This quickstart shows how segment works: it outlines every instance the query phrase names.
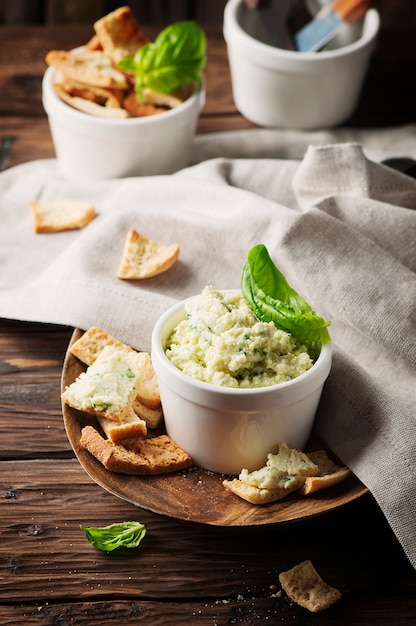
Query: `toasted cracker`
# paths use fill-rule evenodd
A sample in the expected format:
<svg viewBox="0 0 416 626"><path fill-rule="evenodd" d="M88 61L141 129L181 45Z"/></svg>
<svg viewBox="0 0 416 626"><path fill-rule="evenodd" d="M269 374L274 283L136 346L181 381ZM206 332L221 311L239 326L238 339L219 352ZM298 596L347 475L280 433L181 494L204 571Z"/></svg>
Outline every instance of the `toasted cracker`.
<svg viewBox="0 0 416 626"><path fill-rule="evenodd" d="M161 406L154 408L150 408L143 403L136 397L133 403L133 409L137 416L143 420L144 420L148 428L153 429L158 428L161 424L163 420L163 410Z"/></svg>
<svg viewBox="0 0 416 626"><path fill-rule="evenodd" d="M131 92L125 97L123 104L124 107L131 117L145 117L154 115L162 113L166 111L166 108L163 108L154 104L143 101L139 101L135 92Z"/></svg>
<svg viewBox="0 0 416 626"><path fill-rule="evenodd" d="M47 201L35 201L30 203L30 208L34 224L34 229L36 233L46 233L83 228L97 216L94 207L88 202L78 200L64 199L65 200Z"/></svg>
<svg viewBox="0 0 416 626"><path fill-rule="evenodd" d="M279 574L279 581L287 595L296 603L312 612L316 612L327 609L333 604L340 599L342 595L340 591L324 582L309 559L290 569Z"/></svg>
<svg viewBox="0 0 416 626"><path fill-rule="evenodd" d="M129 6L122 6L103 17L94 23L94 29L104 51L113 61L116 65L123 57L133 57L139 48L149 42L147 37L142 30L134 14Z"/></svg>
<svg viewBox="0 0 416 626"><path fill-rule="evenodd" d="M278 447L278 452L274 454L268 454L266 465L258 470L251 472L243 468L238 478L223 481L223 485L235 494L253 504L265 504L276 501L297 490L304 484L305 477L316 475L318 467L308 456L298 449L288 447L285 443L281 442Z"/></svg>
<svg viewBox="0 0 416 626"><path fill-rule="evenodd" d="M117 442L131 439L144 438L147 434L147 425L145 421L138 416L134 410L131 407L125 414L121 422L116 422L99 415L97 417L99 424L110 441Z"/></svg>
<svg viewBox="0 0 416 626"><path fill-rule="evenodd" d="M62 395L62 400L70 406L80 411L102 416L108 419L121 423L131 408L137 392L138 383L142 368L142 360L139 353L117 349L113 346L107 346L101 352L92 365L88 367L86 371L81 373L75 381L65 389Z"/></svg>
<svg viewBox="0 0 416 626"><path fill-rule="evenodd" d="M115 108L122 108L124 98L126 92L121 89L115 89L93 86L62 76L62 78L58 77L58 80L53 84L59 96L63 90L69 97L79 97L97 104L104 107Z"/></svg>
<svg viewBox="0 0 416 626"><path fill-rule="evenodd" d="M91 327L78 339L70 346L70 353L88 366L92 365L98 356L105 347L110 346L129 351L134 351L128 345L118 340L105 331L97 327Z"/></svg>
<svg viewBox="0 0 416 626"><path fill-rule="evenodd" d="M111 60L103 51L97 50L78 52L70 52L63 50L50 50L45 59L47 64L53 66L58 70L66 77L89 85L93 85L98 87L126 89L129 85L127 78L122 72L115 68Z"/></svg>
<svg viewBox="0 0 416 626"><path fill-rule="evenodd" d="M162 415L161 402L157 379L149 353L143 352L138 353L126 344L118 340L105 331L97 327L91 327L78 339L70 346L70 350L71 354L90 367L106 347L110 346L119 350L123 350L132 352L136 354L137 364L140 364L140 375L137 381L135 400L133 406L138 416L145 420L151 428L155 428L161 423Z"/></svg>
<svg viewBox="0 0 416 626"><path fill-rule="evenodd" d="M352 473L350 469L346 467L339 466L330 459L324 450L320 450L312 452L306 454L319 468L319 474L320 475L306 478L304 483L300 489L300 493L305 495L339 484L348 478Z"/></svg>
<svg viewBox="0 0 416 626"><path fill-rule="evenodd" d="M151 409L156 409L160 407L161 403L157 377L153 367L150 354L146 352L140 352L139 356L141 364L141 373L139 383L137 387L137 392L136 399Z"/></svg>
<svg viewBox="0 0 416 626"><path fill-rule="evenodd" d="M178 258L180 250L178 245L175 242L167 246L159 244L149 239L131 227L126 237L121 263L117 272L117 277L121 279L143 279L155 276L169 269L175 263Z"/></svg>
<svg viewBox="0 0 416 626"><path fill-rule="evenodd" d="M79 111L87 114L108 119L125 119L129 117L129 114L127 110L121 107L113 106L104 106L95 102L88 98L78 95L71 95L58 83L54 83L54 89L59 98L67 104Z"/></svg>
<svg viewBox="0 0 416 626"><path fill-rule="evenodd" d="M277 501L285 497L299 488L299 482L295 482L290 487L286 488L281 487L273 489L265 489L254 486L235 478L231 480L225 480L222 482L223 486L236 495L252 504L258 505L262 505Z"/></svg>
<svg viewBox="0 0 416 626"><path fill-rule="evenodd" d="M192 460L190 456L180 448L166 435L138 441L131 444L117 444L105 439L91 426L87 426L82 429L80 443L85 448L108 470L118 473L136 475L155 475L173 472L192 466Z"/></svg>

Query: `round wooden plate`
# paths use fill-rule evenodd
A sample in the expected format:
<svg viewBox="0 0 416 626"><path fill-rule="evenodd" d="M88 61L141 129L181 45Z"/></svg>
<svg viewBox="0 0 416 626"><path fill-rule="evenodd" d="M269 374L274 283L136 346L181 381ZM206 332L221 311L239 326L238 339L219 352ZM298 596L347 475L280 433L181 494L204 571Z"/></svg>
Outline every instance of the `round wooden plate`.
<svg viewBox="0 0 416 626"><path fill-rule="evenodd" d="M63 403L63 415L65 427L69 441L81 465L89 476L100 486L114 495L144 509L176 519L218 526L257 526L275 524L285 525L308 520L336 509L364 495L369 490L353 476L343 483L323 491L307 496L292 494L277 502L261 506L252 505L226 490L222 484L224 476L195 467L172 474L157 476L131 476L108 471L86 450L80 444L81 429L88 424L98 427L95 417L75 410ZM73 381L86 367L67 350L62 375L62 390ZM69 346L82 335L82 331L75 329Z"/></svg>

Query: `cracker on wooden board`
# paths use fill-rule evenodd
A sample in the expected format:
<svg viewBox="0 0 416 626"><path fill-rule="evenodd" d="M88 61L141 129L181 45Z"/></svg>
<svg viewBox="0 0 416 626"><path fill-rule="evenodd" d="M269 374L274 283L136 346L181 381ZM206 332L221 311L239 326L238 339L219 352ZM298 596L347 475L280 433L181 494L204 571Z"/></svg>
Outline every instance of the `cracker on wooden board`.
<svg viewBox="0 0 416 626"><path fill-rule="evenodd" d="M349 468L337 465L330 459L324 450L318 450L306 454L319 468L319 475L306 478L304 483L299 490L304 496L315 492L324 489L337 485L347 479L352 473Z"/></svg>
<svg viewBox="0 0 416 626"><path fill-rule="evenodd" d="M318 612L326 609L339 600L342 595L339 590L327 584L318 573L310 560L306 560L290 569L279 574L279 581L287 595L296 603L312 612Z"/></svg>
<svg viewBox="0 0 416 626"><path fill-rule="evenodd" d="M97 37L104 51L113 61L116 65L123 57L133 57L138 49L149 42L147 37L142 30L135 16L129 6L122 6L106 15L94 23L94 29Z"/></svg>
<svg viewBox="0 0 416 626"><path fill-rule="evenodd" d="M179 246L175 243L168 245L162 245L137 232L134 228L130 228L127 234L120 266L117 272L117 277L121 279L143 279L155 276L169 269L176 262L180 251Z"/></svg>
<svg viewBox="0 0 416 626"><path fill-rule="evenodd" d="M95 208L89 203L81 200L65 199L60 200L48 201L34 201L30 203L30 210L32 215L35 233L47 233L58 232L66 230L81 229L91 222L96 216Z"/></svg>
<svg viewBox="0 0 416 626"><path fill-rule="evenodd" d="M300 483L295 480L289 488L280 487L273 489L265 489L254 486L242 481L237 478L230 480L223 480L222 484L230 491L241 498L252 504L259 505L266 504L280 500L299 488Z"/></svg>
<svg viewBox="0 0 416 626"><path fill-rule="evenodd" d="M136 413L131 406L123 417L122 422L117 422L97 414L97 419L103 431L109 440L113 442L118 442L133 439L144 438L147 434L147 423L136 414Z"/></svg>
<svg viewBox="0 0 416 626"><path fill-rule="evenodd" d="M300 488L303 484L306 476L315 475L318 471L317 465L304 453L297 449L288 447L286 443L281 442L278 447L278 452L274 454L268 454L265 466L250 473L247 469L242 469L238 478L223 481L223 485L235 494L253 504L261 505L279 500ZM271 487L270 483L270 477L274 479Z"/></svg>
<svg viewBox="0 0 416 626"><path fill-rule="evenodd" d="M108 470L118 473L136 475L155 475L173 472L192 466L192 458L179 447L166 435L136 441L130 444L117 444L103 438L96 429L91 426L87 426L82 429L80 443L85 448Z"/></svg>
<svg viewBox="0 0 416 626"><path fill-rule="evenodd" d="M70 349L71 354L73 355L88 366L92 365L104 348L108 346L112 346L118 349L129 351L134 351L131 347L115 338L105 331L97 327L90 327L81 337L71 344Z"/></svg>
<svg viewBox="0 0 416 626"><path fill-rule="evenodd" d="M163 419L163 414L157 378L153 368L150 355L144 352L140 353L141 374L137 384L137 393L133 403L133 409L138 417L146 422L147 426L153 429L158 427L161 423ZM130 346L118 340L108 333L100 328L96 327L92 327L82 334L70 347L71 354L87 365L92 365L105 347L110 346L122 350L135 352Z"/></svg>
<svg viewBox="0 0 416 626"><path fill-rule="evenodd" d="M152 409L156 409L160 407L161 403L160 395L157 377L153 367L150 354L146 352L140 352L141 366L141 374L136 397L141 403Z"/></svg>
<svg viewBox="0 0 416 626"><path fill-rule="evenodd" d="M155 408L151 408L147 406L143 403L136 397L133 403L133 409L137 416L146 422L148 428L152 429L156 429L162 424L163 418L163 410L161 406Z"/></svg>
<svg viewBox="0 0 416 626"><path fill-rule="evenodd" d="M101 415L106 418L121 423L132 406L137 390L142 368L142 358L138 352L121 350L113 346L106 346L100 353L94 363L88 367L86 371L81 373L75 381L65 389L62 395L62 400L73 408L92 414Z"/></svg>
<svg viewBox="0 0 416 626"><path fill-rule="evenodd" d="M285 487L270 489L261 488L243 481L238 478L231 480L224 480L223 485L232 492L243 499L253 504L265 504L276 501L295 491L300 494L307 495L323 489L329 488L342 482L351 475L351 471L346 467L341 467L335 464L328 456L324 450L317 450L317 451L305 453L305 455L313 464L315 468L314 472L308 470L308 475L304 474L299 474L295 481L287 483Z"/></svg>

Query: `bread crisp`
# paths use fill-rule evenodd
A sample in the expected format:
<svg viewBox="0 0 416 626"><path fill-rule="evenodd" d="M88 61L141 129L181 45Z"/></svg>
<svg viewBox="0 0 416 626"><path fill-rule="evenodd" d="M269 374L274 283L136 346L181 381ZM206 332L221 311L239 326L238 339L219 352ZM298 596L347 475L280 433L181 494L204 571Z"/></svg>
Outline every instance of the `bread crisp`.
<svg viewBox="0 0 416 626"><path fill-rule="evenodd" d="M134 352L132 348L126 344L118 340L105 331L97 327L92 327L84 332L82 336L73 343L70 347L70 353L88 366L92 365L104 348L108 346L112 346L118 349Z"/></svg>
<svg viewBox="0 0 416 626"><path fill-rule="evenodd" d="M94 207L88 202L78 200L64 199L65 200L47 201L35 201L30 203L30 209L34 224L34 229L36 233L47 233L58 232L66 230L81 229L91 222L97 216Z"/></svg>
<svg viewBox="0 0 416 626"><path fill-rule="evenodd" d="M147 434L147 422L140 418L132 408L129 408L123 417L122 422L117 422L99 415L97 415L97 419L102 429L108 438L110 440L114 442L124 441L132 439L144 438Z"/></svg>
<svg viewBox="0 0 416 626"><path fill-rule="evenodd" d="M51 50L47 54L45 59L47 64L54 67L62 73L64 77L89 85L106 88L121 89L126 89L129 85L127 78L122 72L115 68L110 58L100 50L96 50L81 52L71 52L63 50Z"/></svg>
<svg viewBox="0 0 416 626"><path fill-rule="evenodd" d="M87 426L82 429L80 443L85 448L108 470L118 473L136 475L155 475L173 472L192 466L192 458L174 443L166 434L153 438L145 439L129 444L117 444L103 438L96 429L91 426Z"/></svg>
<svg viewBox="0 0 416 626"><path fill-rule="evenodd" d="M253 504L261 505L279 500L299 489L304 484L305 477L316 475L318 471L317 465L305 454L298 449L290 448L284 443L280 443L276 454L268 454L266 466L251 472L243 468L238 478L223 481L223 486L242 498Z"/></svg>
<svg viewBox="0 0 416 626"><path fill-rule="evenodd" d="M143 420L144 420L148 428L152 429L156 429L162 424L163 418L163 410L161 406L154 408L150 408L143 403L136 397L133 403L133 409L137 416Z"/></svg>
<svg viewBox="0 0 416 626"><path fill-rule="evenodd" d="M222 484L230 491L241 498L252 504L258 505L262 505L277 501L285 497L294 491L299 488L299 482L293 483L293 485L287 488L281 487L273 489L266 489L253 486L236 478L231 480L223 480Z"/></svg>
<svg viewBox="0 0 416 626"><path fill-rule="evenodd" d="M179 255L180 250L178 245L174 243L167 246L159 244L149 239L131 227L126 237L121 263L117 272L117 277L121 279L143 279L153 277L169 269L176 261Z"/></svg>
<svg viewBox="0 0 416 626"><path fill-rule="evenodd" d="M304 484L300 487L300 492L304 495L310 494L322 489L325 489L338 484L347 479L352 473L350 469L346 467L342 467L337 465L329 458L324 450L319 450L312 452L306 454L319 468L319 476L306 477Z"/></svg>
<svg viewBox="0 0 416 626"><path fill-rule="evenodd" d="M139 353L117 349L113 346L107 346L102 350L93 364L88 367L86 371L81 373L75 381L65 389L62 395L62 400L73 408L120 422L124 420L132 405L137 392L138 382L141 375L142 365L142 359Z"/></svg>
<svg viewBox="0 0 416 626"><path fill-rule="evenodd" d="M309 559L290 569L279 574L279 581L287 595L296 603L312 612L316 612L324 610L328 608L340 599L342 595L340 591L324 582Z"/></svg>
<svg viewBox="0 0 416 626"><path fill-rule="evenodd" d="M80 95L72 95L66 91L62 85L58 83L54 84L54 89L56 93L65 103L82 112L91 115L108 119L125 119L129 117L129 114L127 110L121 107L113 106L104 106L88 98L86 98Z"/></svg>
<svg viewBox="0 0 416 626"><path fill-rule="evenodd" d="M159 390L157 377L153 367L150 354L146 352L139 353L141 364L141 374L136 397L137 400L151 409L158 409L161 404L161 400Z"/></svg>
<svg viewBox="0 0 416 626"><path fill-rule="evenodd" d="M113 61L116 65L123 58L128 56L133 57L139 48L150 41L143 32L137 20L129 6L122 6L96 21L94 25L94 29L104 51Z"/></svg>

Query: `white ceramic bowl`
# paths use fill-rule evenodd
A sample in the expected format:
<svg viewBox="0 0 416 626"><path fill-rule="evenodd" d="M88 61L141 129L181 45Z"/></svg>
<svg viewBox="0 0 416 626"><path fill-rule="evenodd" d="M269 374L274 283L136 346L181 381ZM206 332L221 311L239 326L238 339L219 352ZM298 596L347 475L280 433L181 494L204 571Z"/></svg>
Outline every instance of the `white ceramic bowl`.
<svg viewBox="0 0 416 626"><path fill-rule="evenodd" d="M266 463L268 453L281 441L292 447L303 448L309 438L324 383L330 372L332 353L331 344L324 345L318 358L310 370L293 380L269 387L244 389L222 387L199 381L183 373L166 357L165 350L170 335L179 322L185 318L185 300L175 305L163 314L155 325L152 335L152 361L158 380L167 433L175 442L191 455L195 465L211 471L227 474L238 474L244 468L252 470L262 467Z"/></svg>
<svg viewBox="0 0 416 626"><path fill-rule="evenodd" d="M60 169L63 175L70 180L100 180L131 176L145 176L170 174L188 165L192 140L195 132L199 115L205 101L204 89L199 90L182 104L161 114L139 118L132 118L111 120L97 117L79 111L60 100L53 88L55 68L49 67L45 73L42 86L44 108L47 114L56 154Z"/></svg>
<svg viewBox="0 0 416 626"><path fill-rule="evenodd" d="M248 119L259 126L304 129L314 129L338 125L350 117L356 107L370 59L375 46L380 24L379 13L373 9L368 11L362 23L360 36L347 45L319 52L305 53L282 49L264 43L257 38L255 22L241 0L229 0L224 10L224 37L226 41L232 81L233 96L237 109Z"/></svg>

